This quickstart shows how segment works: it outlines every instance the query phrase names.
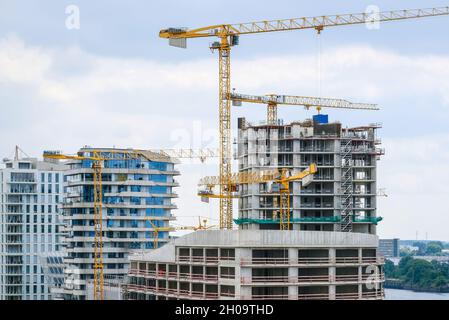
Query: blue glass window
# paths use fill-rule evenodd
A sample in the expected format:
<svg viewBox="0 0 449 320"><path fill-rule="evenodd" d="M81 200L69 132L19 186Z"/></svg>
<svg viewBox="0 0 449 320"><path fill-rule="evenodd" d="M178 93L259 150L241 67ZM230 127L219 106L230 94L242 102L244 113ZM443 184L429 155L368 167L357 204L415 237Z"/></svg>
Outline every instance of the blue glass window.
<svg viewBox="0 0 449 320"><path fill-rule="evenodd" d="M151 169L165 171L167 170L167 163L161 162L149 162L149 168Z"/></svg>
<svg viewBox="0 0 449 320"><path fill-rule="evenodd" d="M156 182L167 182L167 176L162 174L157 174L159 175L150 175L150 180Z"/></svg>
<svg viewBox="0 0 449 320"><path fill-rule="evenodd" d="M142 190L141 186L131 186L131 192L141 192L141 188Z"/></svg>

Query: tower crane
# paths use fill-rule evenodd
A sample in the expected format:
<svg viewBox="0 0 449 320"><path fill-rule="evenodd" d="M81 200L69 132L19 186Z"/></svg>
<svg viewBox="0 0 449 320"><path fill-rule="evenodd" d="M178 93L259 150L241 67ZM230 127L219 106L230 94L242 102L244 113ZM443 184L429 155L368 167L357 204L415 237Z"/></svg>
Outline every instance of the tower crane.
<svg viewBox="0 0 449 320"><path fill-rule="evenodd" d="M199 217L199 222L198 226L192 226L164 227L159 227L154 224L149 217L146 217L146 219L151 225L153 229L154 235L153 248L156 249L158 248L159 232L164 232L183 231L188 230L195 231L202 230L206 230L216 227L214 226L207 226L207 219L205 219L201 220Z"/></svg>
<svg viewBox="0 0 449 320"><path fill-rule="evenodd" d="M177 150L173 149L168 150L148 151L144 150L130 149L115 151L113 149L104 151L93 149L89 150L87 155L80 153L76 155L69 155L63 154L59 151L44 151L43 157L47 159L60 160L87 160L92 161L93 178L94 200L93 206L94 212L94 288L94 300L104 300L104 274L103 251L103 225L102 208L103 204L102 181L102 170L104 165L104 161L113 159L115 154L119 153L127 155L128 159L132 159L141 156L146 156L149 151L155 159L159 158L162 160L172 156L179 158L198 158L203 162L210 157L216 157L218 153L211 149L203 150L181 149Z"/></svg>
<svg viewBox="0 0 449 320"><path fill-rule="evenodd" d="M253 22L233 24L220 24L189 30L185 28L171 28L160 30L159 37L168 39L171 46L187 48L187 39L215 37L219 39L209 46L212 51L218 50L219 60L219 146L220 152L219 159L220 194L225 195L220 200L220 228L232 229L233 224L231 186L228 182L232 171L231 161L231 102L230 98L231 88L231 48L239 43L239 36L272 32L314 29L320 34L325 28L331 27L391 21L422 18L436 16L449 15L449 7L386 11L375 14L367 13L347 14L297 18L278 20L268 20Z"/></svg>
<svg viewBox="0 0 449 320"><path fill-rule="evenodd" d="M299 173L294 175L290 175L288 170L284 168L279 172L278 170L268 170L256 172L243 172L231 174L230 178L226 183L226 185L231 185L235 191L240 184L245 184L273 182L279 186L280 199L279 204L279 216L280 230L291 230L290 207L290 182L295 181L302 181L303 186L307 186L313 180L313 176L317 171L317 167L315 163L311 163L306 169ZM204 193L198 194L203 197L221 197L213 194L212 188L217 185L223 182L218 176L211 176L200 179L199 186L205 186L209 189Z"/></svg>
<svg viewBox="0 0 449 320"><path fill-rule="evenodd" d="M180 159L199 159L203 163L209 158L216 158L220 155L218 150L206 148L207 149L155 149L150 151L154 152L159 153L166 156L175 158Z"/></svg>
<svg viewBox="0 0 449 320"><path fill-rule="evenodd" d="M277 109L278 105L303 106L307 109L314 107L319 113L324 108L352 109L367 110L379 110L376 104L354 103L341 99L325 98L300 96L278 95L273 94L260 96L243 94L232 92L230 98L234 106L240 106L242 102L258 104L267 104L267 124L277 124Z"/></svg>
<svg viewBox="0 0 449 320"><path fill-rule="evenodd" d="M106 158L102 157L99 152L93 151L91 156L73 155L64 155L57 151L44 151L44 158L59 160L88 160L92 161L94 198L94 275L94 300L104 300L104 274L103 251L102 208L102 171L103 163Z"/></svg>

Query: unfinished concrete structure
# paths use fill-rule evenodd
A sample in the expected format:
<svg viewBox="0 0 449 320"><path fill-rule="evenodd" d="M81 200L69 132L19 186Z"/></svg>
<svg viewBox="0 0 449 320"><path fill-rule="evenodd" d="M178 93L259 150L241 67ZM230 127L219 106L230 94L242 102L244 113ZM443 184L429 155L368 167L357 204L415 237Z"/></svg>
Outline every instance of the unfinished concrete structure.
<svg viewBox="0 0 449 320"><path fill-rule="evenodd" d="M287 124L268 125L266 124L254 125L247 123L244 118L239 118L238 143L238 163L240 172L249 172L277 168L287 168L294 172L303 170L312 163L316 163L318 168L311 184L301 189L301 181L291 182L291 208L292 228L300 230L358 232L376 234L376 225L382 218L378 217L376 211L376 161L384 151L377 146L381 143L376 136L376 130L381 126L377 124L353 128L343 128L340 123L327 123L326 117L319 116L312 120ZM279 209L279 193L273 192L269 183L242 185L240 190L239 217L236 222L243 229L278 229Z"/></svg>
<svg viewBox="0 0 449 320"><path fill-rule="evenodd" d="M154 252L141 256L131 256L131 266L125 298L131 300L202 299L249 299L253 300L278 299L303 300L318 299L383 299L383 258L377 256L378 239L375 235L335 232L256 230L210 230L196 232L175 240Z"/></svg>
<svg viewBox="0 0 449 320"><path fill-rule="evenodd" d="M327 116L317 115L314 119L285 125L281 123L252 125L242 118L238 122L238 148L237 155L239 172L256 172L269 169L288 168L292 173L302 171L312 163L317 164L318 171L309 185L302 187L300 182L291 182L290 209L291 222L290 230L279 231L279 191L270 183L243 184L239 186L239 215L235 222L239 227L238 231L199 231L181 238L150 254L131 257L131 268L126 298L131 299L350 299L382 299L384 295L383 288L383 258L377 254L378 240L375 227L382 218L377 216L376 207L377 186L376 181L376 162L383 153L376 135L379 124L353 128L343 128L340 123L327 123Z"/></svg>

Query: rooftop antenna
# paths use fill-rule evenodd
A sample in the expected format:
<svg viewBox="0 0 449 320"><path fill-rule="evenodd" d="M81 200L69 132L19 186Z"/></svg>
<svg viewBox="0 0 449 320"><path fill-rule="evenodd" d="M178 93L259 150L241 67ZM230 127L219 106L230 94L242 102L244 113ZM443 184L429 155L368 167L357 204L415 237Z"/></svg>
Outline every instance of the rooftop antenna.
<svg viewBox="0 0 449 320"><path fill-rule="evenodd" d="M26 157L29 158L31 157L26 153L17 145L15 146L14 155L14 160L17 161L18 161L20 157L20 153Z"/></svg>

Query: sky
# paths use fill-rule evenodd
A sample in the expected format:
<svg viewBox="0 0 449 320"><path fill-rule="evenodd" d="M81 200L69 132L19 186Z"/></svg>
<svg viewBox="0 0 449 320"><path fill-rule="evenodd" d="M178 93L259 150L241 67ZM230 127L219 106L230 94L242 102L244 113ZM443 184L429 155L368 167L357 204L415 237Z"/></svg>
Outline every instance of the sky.
<svg viewBox="0 0 449 320"><path fill-rule="evenodd" d="M369 5L385 10L447 6L446 1L299 1L289 0L267 1L169 1L104 1L0 0L0 157L11 157L17 144L29 155L39 157L43 150L60 150L73 154L82 146L150 148L216 148L218 129L218 58L207 48L212 39L195 39L188 42L188 50L174 48L158 37L159 30L171 26L192 28L223 23L234 23L283 18L364 12ZM379 237L385 238L449 240L449 206L442 205L449 195L449 45L447 39L449 16L385 23L377 29L370 29L363 25L328 28L319 36L311 30L243 36L232 52L232 87L241 93L256 94L271 93L342 98L356 102L377 103L381 111L350 111L326 110L332 121L339 121L348 127L380 122L384 126L378 133L386 153L378 163L378 186L386 189L388 197L378 198L378 214L384 218L378 228ZM177 213L179 224L196 224L198 215L209 217L214 225L218 216L216 203L204 204L196 197L197 181L203 176L217 174L217 162L213 160L206 163L185 162L177 167L181 172ZM232 110L234 129L238 116L256 122L265 118L265 107L244 106ZM285 122L310 118L313 112L285 106L278 111ZM73 11L69 10L74 5L79 11L79 28L72 28Z"/></svg>

